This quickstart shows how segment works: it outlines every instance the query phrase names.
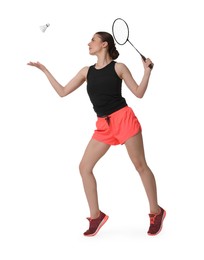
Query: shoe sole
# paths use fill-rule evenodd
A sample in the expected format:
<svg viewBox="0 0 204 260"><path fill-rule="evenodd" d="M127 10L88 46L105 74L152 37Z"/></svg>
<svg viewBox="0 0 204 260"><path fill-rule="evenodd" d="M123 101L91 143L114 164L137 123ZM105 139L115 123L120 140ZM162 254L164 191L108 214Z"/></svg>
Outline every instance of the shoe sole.
<svg viewBox="0 0 204 260"><path fill-rule="evenodd" d="M101 222L95 232L91 234L85 235L83 236L95 236L99 231L104 224L105 224L109 217L106 215Z"/></svg>
<svg viewBox="0 0 204 260"><path fill-rule="evenodd" d="M160 228L157 233L154 234L148 233L149 236L153 236L157 235L161 232L163 225L163 221L166 216L166 212L165 209L163 215Z"/></svg>

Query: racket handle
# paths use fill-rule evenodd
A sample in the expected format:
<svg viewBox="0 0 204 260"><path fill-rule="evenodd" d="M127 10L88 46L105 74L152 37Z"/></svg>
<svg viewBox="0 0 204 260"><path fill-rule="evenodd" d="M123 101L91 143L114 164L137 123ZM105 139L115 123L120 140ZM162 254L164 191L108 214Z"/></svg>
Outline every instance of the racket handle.
<svg viewBox="0 0 204 260"><path fill-rule="evenodd" d="M144 62L146 61L146 57L145 56L141 54L141 56ZM149 68L152 69L154 65L152 63L151 65L150 63Z"/></svg>
<svg viewBox="0 0 204 260"><path fill-rule="evenodd" d="M154 64L151 63L149 66L150 69L153 69Z"/></svg>

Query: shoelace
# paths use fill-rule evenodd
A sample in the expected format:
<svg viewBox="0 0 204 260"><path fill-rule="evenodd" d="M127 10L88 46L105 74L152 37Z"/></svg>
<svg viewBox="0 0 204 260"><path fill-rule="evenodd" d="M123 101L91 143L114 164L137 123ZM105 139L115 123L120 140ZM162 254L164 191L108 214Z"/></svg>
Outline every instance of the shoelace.
<svg viewBox="0 0 204 260"><path fill-rule="evenodd" d="M157 215L151 215L150 218L150 224L155 224L155 220Z"/></svg>

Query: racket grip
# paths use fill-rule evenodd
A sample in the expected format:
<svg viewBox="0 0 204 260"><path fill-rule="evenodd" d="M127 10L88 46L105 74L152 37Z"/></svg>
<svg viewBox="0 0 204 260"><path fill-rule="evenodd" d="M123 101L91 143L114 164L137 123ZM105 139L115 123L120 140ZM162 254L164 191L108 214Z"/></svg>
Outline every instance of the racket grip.
<svg viewBox="0 0 204 260"><path fill-rule="evenodd" d="M151 69L153 69L154 64L150 64L149 67Z"/></svg>
<svg viewBox="0 0 204 260"><path fill-rule="evenodd" d="M144 62L146 61L146 57L145 56L141 54L141 56ZM154 65L152 63L151 65L150 63L149 68L152 69Z"/></svg>

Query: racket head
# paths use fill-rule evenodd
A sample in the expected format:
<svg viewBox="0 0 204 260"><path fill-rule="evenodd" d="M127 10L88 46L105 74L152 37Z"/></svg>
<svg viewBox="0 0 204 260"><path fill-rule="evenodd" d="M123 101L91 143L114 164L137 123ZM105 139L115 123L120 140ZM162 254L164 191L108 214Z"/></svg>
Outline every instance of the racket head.
<svg viewBox="0 0 204 260"><path fill-rule="evenodd" d="M115 40L119 45L123 45L128 41L129 35L129 28L127 23L121 18L116 18L118 19L115 19L112 25L112 33Z"/></svg>

